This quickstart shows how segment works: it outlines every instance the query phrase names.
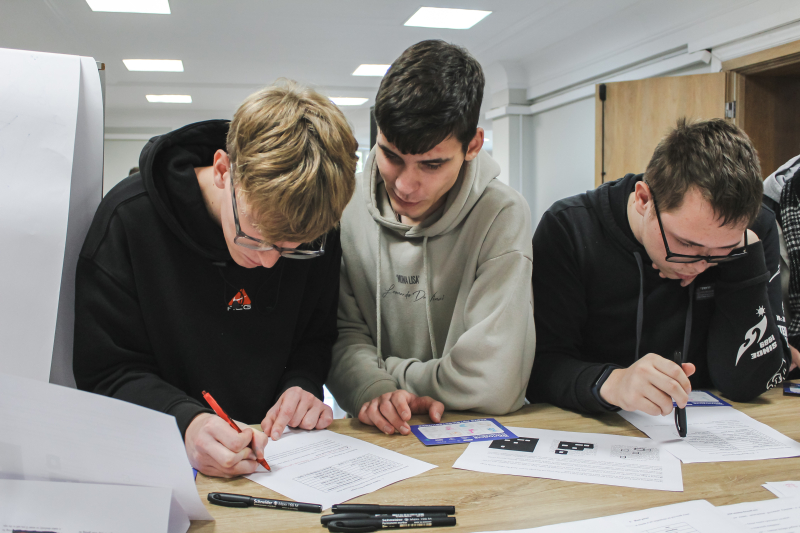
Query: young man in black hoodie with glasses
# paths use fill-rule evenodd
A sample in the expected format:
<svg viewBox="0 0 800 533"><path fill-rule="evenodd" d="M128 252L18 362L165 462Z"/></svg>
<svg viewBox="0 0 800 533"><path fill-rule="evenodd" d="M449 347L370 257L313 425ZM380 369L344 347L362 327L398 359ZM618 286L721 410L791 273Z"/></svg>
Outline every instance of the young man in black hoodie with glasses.
<svg viewBox="0 0 800 533"><path fill-rule="evenodd" d="M141 170L112 189L100 204L80 255L76 279L74 371L79 388L137 404L175 416L191 464L205 474L228 477L253 473L270 436L277 440L285 426L322 429L332 422L332 410L322 402L322 388L330 366L331 348L337 337L336 319L341 251L337 225L354 189L357 144L343 115L327 98L311 90L287 83L266 88L248 97L231 120L213 120L189 125L149 141L140 158ZM264 433L247 428L240 435L208 407L200 393L207 389L232 418L247 424L261 423Z"/></svg>
<svg viewBox="0 0 800 533"><path fill-rule="evenodd" d="M589 414L621 409L667 416L676 404L683 408L693 387L714 387L733 401L748 401L784 380L790 364L778 271L779 251L774 213L761 205L763 184L757 155L745 133L722 119L690 124L680 120L677 127L659 143L644 175L630 175L586 193L556 202L544 215L533 237L533 278L537 351L527 396L530 401L544 401Z"/></svg>

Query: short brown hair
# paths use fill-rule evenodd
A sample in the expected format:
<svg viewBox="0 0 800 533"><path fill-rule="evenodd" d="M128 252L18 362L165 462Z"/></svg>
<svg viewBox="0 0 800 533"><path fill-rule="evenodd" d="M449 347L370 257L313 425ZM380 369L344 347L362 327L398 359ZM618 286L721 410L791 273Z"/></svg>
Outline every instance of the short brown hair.
<svg viewBox="0 0 800 533"><path fill-rule="evenodd" d="M485 80L481 65L464 48L438 40L428 40L417 43L406 50L394 62L382 80L376 98L374 111L376 121L385 138L403 153L414 154L425 153L452 135L461 143L464 153L475 134L480 116Z"/></svg>
<svg viewBox="0 0 800 533"><path fill-rule="evenodd" d="M290 80L281 80L249 96L235 113L227 134L227 151L232 165L234 181L246 200L261 236L266 242L311 242L336 227L354 191L358 144L343 114L330 100L313 90Z"/></svg>
<svg viewBox="0 0 800 533"><path fill-rule="evenodd" d="M682 205L685 194L690 187L696 187L709 203L723 225L737 225L744 221L749 226L757 217L761 206L763 185L758 155L749 138L740 128L722 119L715 119L690 123L685 118L681 118L674 129L659 143L648 165L644 178L658 200L658 207L663 212L678 208Z"/></svg>

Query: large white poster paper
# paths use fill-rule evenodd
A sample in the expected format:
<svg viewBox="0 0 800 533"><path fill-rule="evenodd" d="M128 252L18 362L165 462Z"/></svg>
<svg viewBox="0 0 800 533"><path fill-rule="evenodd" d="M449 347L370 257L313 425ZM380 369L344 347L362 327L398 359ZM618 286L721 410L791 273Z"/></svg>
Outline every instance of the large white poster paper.
<svg viewBox="0 0 800 533"><path fill-rule="evenodd" d="M59 365L53 377L59 383L72 384L71 357L74 269L78 251L100 198L102 187L102 101L98 74L93 60L74 56L0 49L0 161L0 245L4 259L0 268L0 296L4 304L0 310L0 372L46 381L51 378L51 362L55 350Z"/></svg>
<svg viewBox="0 0 800 533"><path fill-rule="evenodd" d="M174 417L122 401L61 386L0 374L0 478L114 484L171 488L174 506L176 502L191 520L212 520L199 497L181 436Z"/></svg>

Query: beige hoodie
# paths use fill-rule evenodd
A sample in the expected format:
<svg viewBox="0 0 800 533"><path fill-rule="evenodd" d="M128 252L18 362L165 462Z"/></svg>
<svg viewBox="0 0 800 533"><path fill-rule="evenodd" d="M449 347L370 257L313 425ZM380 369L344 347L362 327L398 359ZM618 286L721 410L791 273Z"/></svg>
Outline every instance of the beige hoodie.
<svg viewBox="0 0 800 533"><path fill-rule="evenodd" d="M340 405L350 414L357 414L362 404L384 393L402 388L420 396L430 396L444 403L447 410L472 410L492 414L504 414L521 408L534 359L535 336L531 282L532 266L532 240L530 212L526 202L517 192L495 179L500 169L496 162L482 150L474 160L465 164L443 206L417 227L398 222L391 208L373 150L365 163L364 172L357 176L357 189L341 220L341 239L343 254L338 318L339 336L333 350L333 362L327 384Z"/></svg>

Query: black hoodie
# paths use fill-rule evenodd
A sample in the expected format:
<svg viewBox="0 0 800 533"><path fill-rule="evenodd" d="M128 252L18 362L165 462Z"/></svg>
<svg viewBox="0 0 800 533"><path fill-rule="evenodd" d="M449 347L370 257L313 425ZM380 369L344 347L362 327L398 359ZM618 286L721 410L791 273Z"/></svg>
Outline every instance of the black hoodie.
<svg viewBox="0 0 800 533"><path fill-rule="evenodd" d="M733 401L748 401L784 380L790 361L785 336L779 270L779 246L774 213L764 206L751 228L761 240L748 245L746 257L706 269L685 289L678 280L660 278L643 246L635 239L627 219L627 199L642 175L629 175L594 190L556 202L544 215L533 238L533 282L537 351L526 397L532 402L543 401L582 412L598 413L608 409L591 388L608 366L628 368L639 357L652 352L671 359L676 351L685 352L688 344L688 361L696 364L697 372L690 378L693 388L714 387Z"/></svg>
<svg viewBox="0 0 800 533"><path fill-rule="evenodd" d="M182 435L195 415L209 411L200 393L208 390L232 418L250 424L259 423L277 399L288 387L299 386L322 399L322 387L329 370L332 345L337 338L336 317L341 252L338 231L328 234L326 253L320 258L297 260L282 258L271 268L242 268L232 260L219 225L209 216L193 168L212 165L215 150L225 148L228 121L216 120L193 124L150 140L140 155L140 171L115 186L101 202L86 239L77 265L74 370L78 388L124 400L175 416Z"/></svg>

